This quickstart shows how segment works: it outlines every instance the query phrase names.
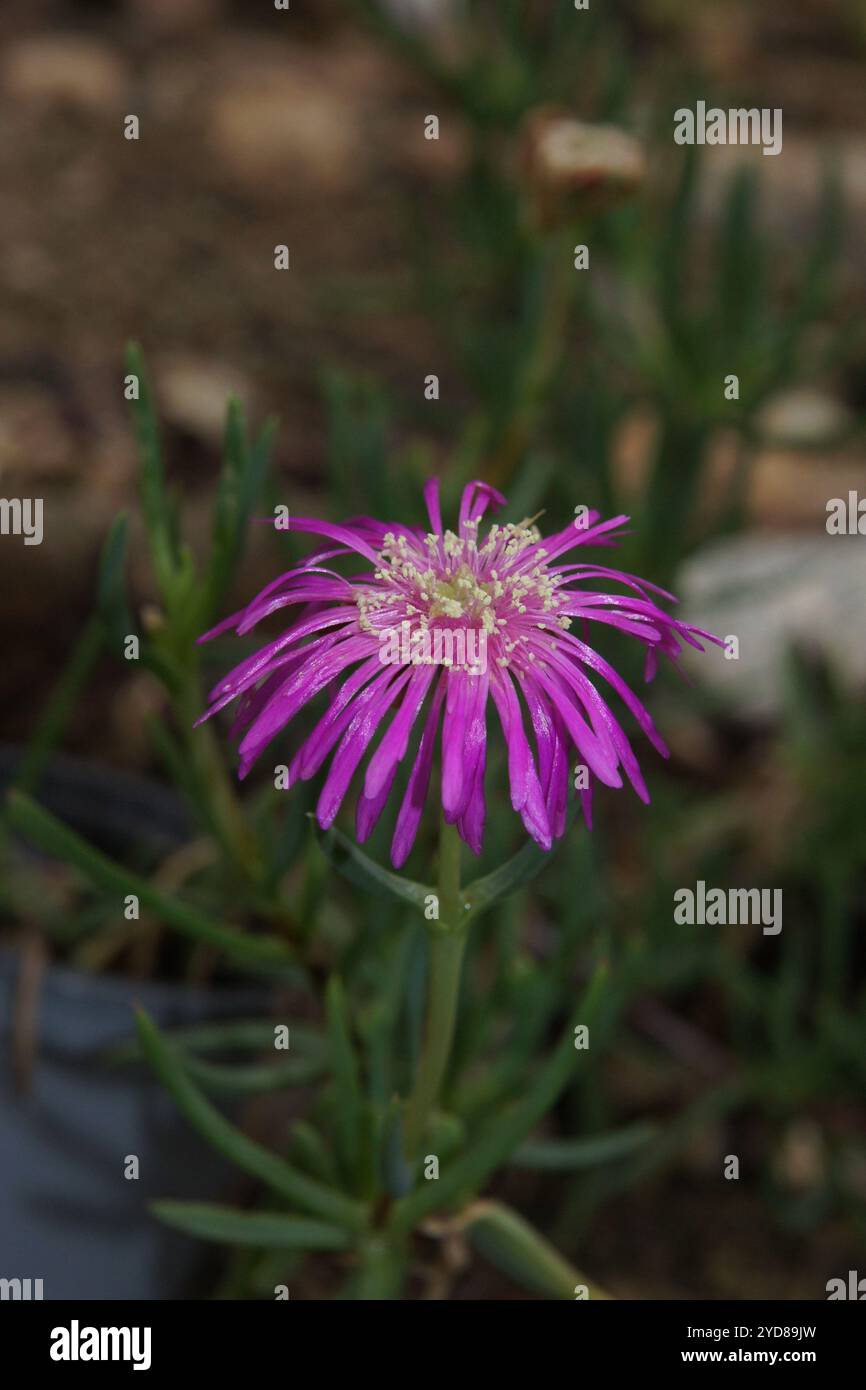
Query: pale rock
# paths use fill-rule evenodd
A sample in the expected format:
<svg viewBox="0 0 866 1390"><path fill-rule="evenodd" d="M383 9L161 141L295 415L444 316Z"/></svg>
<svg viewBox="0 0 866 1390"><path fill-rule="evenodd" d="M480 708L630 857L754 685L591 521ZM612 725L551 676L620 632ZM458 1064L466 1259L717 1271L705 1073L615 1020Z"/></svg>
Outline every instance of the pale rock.
<svg viewBox="0 0 866 1390"><path fill-rule="evenodd" d="M796 644L827 659L852 686L866 686L866 633L862 621L862 597L866 589L866 537L822 534L745 534L707 544L682 567L677 584L681 600L677 615L723 638L735 635L739 641L739 659L727 659L718 648L701 657L688 651L684 664L694 678L710 687L735 715L761 723L778 717L784 702L786 657L790 647Z"/></svg>
<svg viewBox="0 0 866 1390"><path fill-rule="evenodd" d="M221 441L225 423L227 400L231 394L237 395L246 410L250 410L252 390L244 375L229 364L184 353L163 356L155 365L155 379L159 406L166 420L192 435L214 443Z"/></svg>
<svg viewBox="0 0 866 1390"><path fill-rule="evenodd" d="M780 392L767 401L758 416L757 425L762 435L775 443L792 447L817 445L832 441L849 428L852 422L851 414L841 401L825 392L812 388L798 388Z"/></svg>
<svg viewBox="0 0 866 1390"><path fill-rule="evenodd" d="M331 188L343 186L357 177L360 149L359 110L335 75L295 63L285 65L269 64L246 70L231 78L214 99L206 119L206 132L224 167L235 181L264 195L274 184L282 195L298 180Z"/></svg>
<svg viewBox="0 0 866 1390"><path fill-rule="evenodd" d="M70 33L38 34L18 40L7 47L0 62L0 86L10 100L37 106L68 106L99 114L121 111L128 86L128 73L122 58L107 44L93 38Z"/></svg>

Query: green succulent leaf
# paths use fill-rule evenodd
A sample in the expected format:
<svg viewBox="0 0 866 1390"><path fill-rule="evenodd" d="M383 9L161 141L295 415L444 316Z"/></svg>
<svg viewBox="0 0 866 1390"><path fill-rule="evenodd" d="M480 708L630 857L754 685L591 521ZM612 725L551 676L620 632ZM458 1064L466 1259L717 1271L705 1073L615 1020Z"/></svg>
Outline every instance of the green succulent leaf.
<svg viewBox="0 0 866 1390"><path fill-rule="evenodd" d="M607 1298L597 1287L590 1285L546 1239L518 1214L500 1202L483 1201L474 1204L460 1224L475 1248L492 1263L524 1287L552 1299L575 1299L576 1289L583 1285L592 1299Z"/></svg>
<svg viewBox="0 0 866 1390"><path fill-rule="evenodd" d="M164 1031L171 1045L185 1053L208 1055L223 1052L273 1050L275 1023L260 1019L230 1019L221 1022L187 1026ZM293 1056L297 1054L318 1061L324 1061L327 1051L327 1043L323 1034L314 1028L292 1025L290 1031L290 1051ZM124 1055L140 1055L140 1049L133 1043L123 1050Z"/></svg>
<svg viewBox="0 0 866 1390"><path fill-rule="evenodd" d="M133 622L128 606L125 582L125 568L127 557L129 525L127 514L121 513L116 517L109 530L102 552L97 591L97 610L104 626L107 639L119 650L125 636L133 631Z"/></svg>
<svg viewBox="0 0 866 1390"><path fill-rule="evenodd" d="M293 1204L315 1215L332 1221L351 1230L360 1230L366 1226L367 1215L364 1207L345 1195L298 1171L284 1160L249 1138L227 1120L206 1098L190 1077L182 1059L168 1043L146 1013L140 1009L137 1014L138 1034L145 1056L188 1120L215 1148L244 1171L252 1174Z"/></svg>
<svg viewBox="0 0 866 1390"><path fill-rule="evenodd" d="M299 1120L292 1126L291 1137L291 1153L294 1163L313 1176L328 1185L335 1186L339 1182L334 1154L331 1146L316 1127L305 1120Z"/></svg>
<svg viewBox="0 0 866 1390"><path fill-rule="evenodd" d="M497 902L533 880L550 860L550 853L542 850L531 840L525 846L502 865L491 873L474 881L463 890L464 905L469 908L465 921L487 910Z"/></svg>
<svg viewBox="0 0 866 1390"><path fill-rule="evenodd" d="M80 696L104 648L105 635L101 621L92 617L85 625L78 637L69 660L40 715L39 721L16 770L13 784L18 791L28 793L36 789L44 769L60 740Z"/></svg>
<svg viewBox="0 0 866 1390"><path fill-rule="evenodd" d="M167 491L160 437L147 374L142 353L138 344L130 343L126 351L126 372L138 380L138 397L131 402L134 430L139 459L142 508L156 576L161 593L165 599L171 588L178 559L174 533L173 510Z"/></svg>
<svg viewBox="0 0 866 1390"><path fill-rule="evenodd" d="M326 999L330 1064L337 1100L336 1120L339 1151L346 1177L357 1174L363 1163L364 1102L361 1088L359 1064L352 1039L348 1007L342 983L337 976L332 976L327 983Z"/></svg>
<svg viewBox="0 0 866 1390"><path fill-rule="evenodd" d="M344 877L357 886L368 889L381 896L386 895L403 900L423 909L427 898L436 892L433 888L416 882L384 868L365 854L342 832L333 827L324 832L316 831L317 842L329 861Z"/></svg>
<svg viewBox="0 0 866 1390"><path fill-rule="evenodd" d="M567 1140L542 1140L526 1143L519 1148L510 1161L512 1166L543 1171L575 1171L595 1167L634 1153L656 1136L657 1126L646 1123L640 1123L620 1130L583 1139Z"/></svg>
<svg viewBox="0 0 866 1390"><path fill-rule="evenodd" d="M188 1072L204 1089L213 1094L242 1096L264 1094L290 1087L309 1084L323 1076L324 1064L322 1059L298 1057L275 1062L240 1065L219 1064L188 1056L186 1063Z"/></svg>
<svg viewBox="0 0 866 1390"><path fill-rule="evenodd" d="M467 921L487 910L498 901L508 896L530 882L550 863L554 850L544 851L530 839L521 849L497 869L467 886L462 893L464 907L469 910L463 920ZM574 821L578 803L574 801L569 812L569 827Z"/></svg>
<svg viewBox="0 0 866 1390"><path fill-rule="evenodd" d="M292 965L293 957L288 947L276 939L244 933L234 928L212 922L210 918L172 895L164 893L147 880L113 861L24 793L12 790L7 797L8 823L32 843L80 872L99 891L116 894L121 903L125 895L133 894L160 919L183 934L218 948L234 959L247 965L268 968Z"/></svg>
<svg viewBox="0 0 866 1390"><path fill-rule="evenodd" d="M350 1237L342 1227L322 1222L275 1212L244 1212L214 1204L162 1200L151 1204L150 1209L155 1216L169 1226L202 1239L234 1245L293 1250L343 1250L350 1244Z"/></svg>
<svg viewBox="0 0 866 1390"><path fill-rule="evenodd" d="M437 1183L426 1183L396 1206L392 1219L393 1227L399 1231L412 1229L428 1214L479 1188L497 1168L505 1162L551 1107L566 1084L583 1054L575 1050L573 1026L567 1025L557 1049L547 1057L518 1100L507 1106L484 1128L470 1139L463 1154L450 1164ZM599 966L586 989L572 1019L572 1025L591 1025L600 1014L607 977L606 967Z"/></svg>
<svg viewBox="0 0 866 1390"><path fill-rule="evenodd" d="M269 419L250 448L243 407L233 396L228 403L224 438L223 461L213 513L211 551L204 591L202 623L212 622L235 575L244 550L251 515L264 484L276 429L276 419Z"/></svg>
<svg viewBox="0 0 866 1390"><path fill-rule="evenodd" d="M382 1181L389 1195L396 1199L403 1198L413 1189L413 1173L405 1158L404 1151L405 1143L402 1120L402 1106L396 1098L390 1104L382 1125L380 1157Z"/></svg>

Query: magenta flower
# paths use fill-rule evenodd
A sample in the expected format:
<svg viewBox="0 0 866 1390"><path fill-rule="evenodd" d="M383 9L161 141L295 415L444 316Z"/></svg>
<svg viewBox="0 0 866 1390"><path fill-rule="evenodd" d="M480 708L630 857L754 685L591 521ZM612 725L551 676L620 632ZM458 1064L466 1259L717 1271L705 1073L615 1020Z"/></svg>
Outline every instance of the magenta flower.
<svg viewBox="0 0 866 1390"><path fill-rule="evenodd" d="M356 813L356 838L366 840L385 808L399 766L413 746L414 754L391 845L391 861L399 868L411 852L428 792L437 737L441 724L441 802L444 815L477 854L481 849L486 806L484 786L490 701L495 708L507 748L511 801L530 836L546 850L565 832L571 761L585 769L580 792L585 819L590 825L593 781L620 788L623 772L644 802L649 795L627 735L595 682L599 677L616 693L662 756L668 752L646 709L611 665L571 629L576 619L585 637L590 619L632 635L646 647L646 679L655 674L659 652L675 660L684 642L703 651L700 639L719 640L671 617L646 591L673 602L671 595L628 574L591 563L564 562L562 557L579 548L615 545L627 517L602 522L594 512L544 540L530 521L478 529L488 507L506 499L483 481L469 484L462 494L457 531L443 529L437 479L424 488L430 532L362 517L340 525L293 517L291 529L323 536L328 542L200 640L231 629L243 635L273 613L294 605L298 610L287 629L216 684L205 719L239 699L231 735L239 737L240 778L313 697L326 692L327 708L288 764L288 784L313 777L331 756L316 812L322 829L332 825L355 773L377 735L381 735L367 764ZM346 578L323 563L335 557L360 556L367 565ZM622 592L605 592L597 583L618 585Z"/></svg>

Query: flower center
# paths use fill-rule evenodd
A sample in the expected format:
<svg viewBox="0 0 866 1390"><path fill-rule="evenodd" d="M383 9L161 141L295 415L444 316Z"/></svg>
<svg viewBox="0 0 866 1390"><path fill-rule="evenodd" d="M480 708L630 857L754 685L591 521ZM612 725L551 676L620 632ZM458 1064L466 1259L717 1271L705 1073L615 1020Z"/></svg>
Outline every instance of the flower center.
<svg viewBox="0 0 866 1390"><path fill-rule="evenodd" d="M492 615L489 611L493 601L492 584L481 582L467 565L463 564L454 575L439 577L430 572L424 576L428 607L427 615L431 620L441 616L456 619L463 618L476 623L484 623L485 614L491 619L488 627L492 628Z"/></svg>
<svg viewBox="0 0 866 1390"><path fill-rule="evenodd" d="M570 620L559 612L558 577L546 568L544 549L536 550L537 563L524 568L514 568L522 553L541 539L532 523L493 525L480 547L477 538L477 522L470 522L468 536L445 530L444 535L427 534L422 541L388 532L383 538L374 585L357 589L356 598L361 630L378 634L408 619L417 631L433 632L440 627L471 630L493 639L496 662L507 666L518 646L528 644L532 630L570 626Z"/></svg>

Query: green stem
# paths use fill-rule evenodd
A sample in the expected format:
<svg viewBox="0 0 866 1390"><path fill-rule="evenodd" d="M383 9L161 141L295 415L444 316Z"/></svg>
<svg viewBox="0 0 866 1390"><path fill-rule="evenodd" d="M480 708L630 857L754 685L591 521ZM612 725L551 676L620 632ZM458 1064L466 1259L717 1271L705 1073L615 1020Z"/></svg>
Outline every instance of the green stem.
<svg viewBox="0 0 866 1390"><path fill-rule="evenodd" d="M407 1103L405 1127L406 1152L410 1161L414 1160L437 1101L450 1056L455 1031L462 963L468 931L463 921L460 891L460 840L456 828L443 822L440 837L439 864L439 920L430 924L429 948L428 1008L424 1041L413 1090Z"/></svg>
<svg viewBox="0 0 866 1390"><path fill-rule="evenodd" d="M236 862L252 882L259 883L263 869L258 850L246 822L211 726L192 727L203 707L200 678L197 666L193 666L188 673L177 696L176 704L177 714L198 779L206 793L220 840Z"/></svg>
<svg viewBox="0 0 866 1390"><path fill-rule="evenodd" d="M405 1251L401 1242L389 1240L380 1234L361 1240L358 1250L358 1267L343 1296L351 1299L367 1301L385 1301L399 1298L405 1271Z"/></svg>

